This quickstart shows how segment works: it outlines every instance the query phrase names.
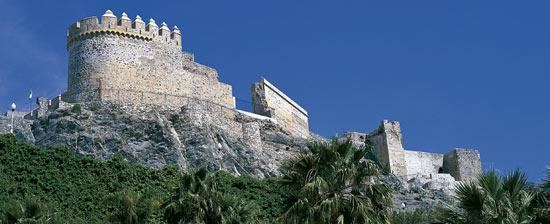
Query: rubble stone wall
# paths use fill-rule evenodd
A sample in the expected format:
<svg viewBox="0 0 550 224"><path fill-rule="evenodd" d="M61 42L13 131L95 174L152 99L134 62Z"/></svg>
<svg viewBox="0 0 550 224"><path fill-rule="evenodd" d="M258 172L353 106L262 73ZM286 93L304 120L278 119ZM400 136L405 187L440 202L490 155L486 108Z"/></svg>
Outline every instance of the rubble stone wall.
<svg viewBox="0 0 550 224"><path fill-rule="evenodd" d="M406 150L404 148L403 139L399 122L384 120L377 129L368 134L357 132L347 132L340 140L350 140L357 146L363 146L366 140L371 143L374 153L381 165L397 176L412 178L416 176L426 176L435 177L444 174L449 174L458 181L463 181L472 179L482 172L479 150L456 149L446 154Z"/></svg>
<svg viewBox="0 0 550 224"><path fill-rule="evenodd" d="M434 175L440 173L443 165L443 159L444 155L442 154L426 152L414 151L405 150L405 157L407 172L407 176L426 175L426 176L430 175Z"/></svg>
<svg viewBox="0 0 550 224"><path fill-rule="evenodd" d="M454 149L454 150L444 155L444 171L449 173L459 181L467 181L471 180L475 178L482 172L481 165L480 154L478 150L458 149Z"/></svg>
<svg viewBox="0 0 550 224"><path fill-rule="evenodd" d="M196 63L192 55L181 51L181 46L177 39L173 39L169 31L165 31L163 39L162 30L166 30L165 25L159 29L152 26L148 29L123 25L122 21L112 23L112 16L103 16L101 25L96 17L91 17L83 20L71 27L67 46L69 57L68 91L62 96L64 100L70 102L83 102L99 100L160 105L170 105L179 106L180 102L170 98L192 97L222 105L231 108L235 108L232 92L232 87L218 81L216 70ZM123 32L145 35L151 38L141 38L137 36L127 35Z"/></svg>
<svg viewBox="0 0 550 224"><path fill-rule="evenodd" d="M278 121L280 125L288 131L298 136L306 138L309 137L308 112L300 106L272 84L265 79L263 79L258 83L254 84L252 88L253 109L255 113L273 118Z"/></svg>
<svg viewBox="0 0 550 224"><path fill-rule="evenodd" d="M382 164L394 174L400 176L406 176L407 172L405 160L405 154L403 146L403 141L399 122L395 121L390 121L384 120L381 124L378 129L370 133L367 137L373 145L375 154Z"/></svg>
<svg viewBox="0 0 550 224"><path fill-rule="evenodd" d="M34 142L34 137L32 133L31 127L32 121L25 118L29 116L29 112L16 112L9 111L4 114L0 116L0 134L5 134L10 133L13 121L13 133L17 138L19 140L29 142Z"/></svg>

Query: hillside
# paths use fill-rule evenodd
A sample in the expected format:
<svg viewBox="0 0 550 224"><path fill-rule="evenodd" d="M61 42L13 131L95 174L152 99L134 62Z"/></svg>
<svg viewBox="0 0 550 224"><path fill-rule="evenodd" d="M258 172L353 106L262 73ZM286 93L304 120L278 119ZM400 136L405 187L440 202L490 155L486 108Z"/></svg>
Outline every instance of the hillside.
<svg viewBox="0 0 550 224"><path fill-rule="evenodd" d="M0 135L0 211L4 211L13 201L36 200L47 207L56 219L77 221L84 220L88 223L104 223L115 206L109 202L113 196L120 192L127 191L145 194L154 194L161 201L168 197L173 190L179 186L182 176L176 167L168 166L159 170L128 163L120 156L116 156L104 161L78 155L64 148L43 148L24 143L17 142L12 135ZM220 172L215 175L215 181L223 191L249 203L254 203L260 206L261 210L260 219L271 219L280 215L285 197L283 189L270 180L259 180L248 177L234 177L226 173ZM159 222L161 214L160 210L155 210L153 216Z"/></svg>

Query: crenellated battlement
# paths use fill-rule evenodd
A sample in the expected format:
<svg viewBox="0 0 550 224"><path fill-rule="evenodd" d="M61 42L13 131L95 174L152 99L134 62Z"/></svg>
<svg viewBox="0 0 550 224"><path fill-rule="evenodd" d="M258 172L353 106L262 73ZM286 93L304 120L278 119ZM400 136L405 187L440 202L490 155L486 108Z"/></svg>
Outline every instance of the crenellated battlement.
<svg viewBox="0 0 550 224"><path fill-rule="evenodd" d="M85 18L71 25L67 33L67 45L71 44L74 41L84 37L96 35L101 35L105 34L110 35L116 35L148 41L152 41L174 45L181 49L181 32L177 26L174 26L172 31L164 21L159 28L154 19L150 19L147 25L138 14L133 21L129 18L127 14L123 12L120 17L115 16L111 10L107 10L101 17L101 21L95 16Z"/></svg>
<svg viewBox="0 0 550 224"><path fill-rule="evenodd" d="M210 67L197 63L192 54L182 51L181 44L181 32L176 25L171 29L165 22L159 23L153 19L145 21L138 15L133 20L124 12L117 17L108 9L101 17L94 16L83 19L70 26L67 35L68 67L67 91L61 95L65 102L76 103L99 101L107 101L122 104L153 105L180 108L185 99L191 98L219 105L224 108L236 109L236 102L232 92L232 86L219 81L217 71ZM281 127L297 136L305 138L309 137L308 114L303 108L266 80L262 79L255 92L259 96L254 100L262 105L256 109L280 123ZM257 128L252 125L247 130L253 131Z"/></svg>

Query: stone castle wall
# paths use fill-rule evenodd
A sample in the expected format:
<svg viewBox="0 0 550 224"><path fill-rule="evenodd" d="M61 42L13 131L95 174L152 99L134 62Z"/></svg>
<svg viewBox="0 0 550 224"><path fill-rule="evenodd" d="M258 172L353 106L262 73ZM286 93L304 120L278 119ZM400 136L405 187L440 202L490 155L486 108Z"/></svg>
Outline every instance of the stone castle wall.
<svg viewBox="0 0 550 224"><path fill-rule="evenodd" d="M119 19L109 10L101 17L101 21L96 17L88 17L72 25L68 31L67 48L69 54L68 81L67 92L62 95L63 100L72 103L96 101L108 101L120 104L155 105L179 108L190 101L199 100L232 109L236 108L231 86L220 82L216 70L195 62L193 55L181 51L181 31L176 27L171 31L165 23L159 27L152 18L146 25L138 15L133 22L124 12ZM272 118L287 131L295 135L306 138L309 136L308 115L306 111L265 79L257 85L259 91L253 92L254 112Z"/></svg>
<svg viewBox="0 0 550 224"><path fill-rule="evenodd" d="M308 113L300 106L272 84L263 78L260 82L256 83L252 87L252 97L253 109L255 113L274 118L287 130L296 135L307 138L309 136L308 117Z"/></svg>
<svg viewBox="0 0 550 224"><path fill-rule="evenodd" d="M459 149L455 149L444 156L444 165L443 169L459 180L470 180L474 178L482 172L481 164L480 155L479 151L475 150Z"/></svg>
<svg viewBox="0 0 550 224"><path fill-rule="evenodd" d="M407 171L407 176L426 175L433 175L444 172L442 169L443 165L443 160L444 156L443 154L426 152L414 151L405 150L405 159Z"/></svg>
<svg viewBox="0 0 550 224"><path fill-rule="evenodd" d="M114 101L121 103L137 103L157 105L181 105L179 99L192 97L222 105L231 108L235 107L231 86L218 81L217 73L214 69L195 63L192 55L181 51L181 32L176 28L171 32L165 23L159 28L152 19L146 26L138 16L132 23L125 14L118 20L109 10L102 18L101 24L97 17L89 17L74 24L69 30L67 47L69 54L69 62L68 91L63 95L63 99L69 102L82 102L99 100Z"/></svg>
<svg viewBox="0 0 550 224"><path fill-rule="evenodd" d="M403 141L401 133L400 126L399 122L390 121L384 120L379 127L379 128L365 137L373 143L374 147L375 153L380 159L382 164L394 174L401 176L407 175L407 170L405 160L405 154L402 141Z"/></svg>
<svg viewBox="0 0 550 224"><path fill-rule="evenodd" d="M381 164L393 174L404 177L411 178L418 176L427 176L431 177L440 176L443 174L450 174L456 181L467 181L472 179L482 172L480 156L479 151L475 150L456 149L446 154L435 153L407 150L404 149L403 139L399 122L384 120L377 129L368 134L356 132L347 132L340 140L349 140L359 145L363 145L366 140L371 143L375 155Z"/></svg>

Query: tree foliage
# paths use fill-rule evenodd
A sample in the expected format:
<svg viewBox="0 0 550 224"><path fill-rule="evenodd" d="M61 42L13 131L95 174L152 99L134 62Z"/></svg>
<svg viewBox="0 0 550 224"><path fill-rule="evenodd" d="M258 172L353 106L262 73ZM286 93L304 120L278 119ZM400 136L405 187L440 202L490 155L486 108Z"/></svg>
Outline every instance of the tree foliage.
<svg viewBox="0 0 550 224"><path fill-rule="evenodd" d="M291 161L285 168L285 173L281 182L296 191L295 200L283 215L281 220L286 223L389 223L389 210L391 203L391 192L388 186L379 180L380 169L373 161L364 159L370 149L368 145L364 148L355 148L351 142L340 142L335 139L328 143L312 143L308 148L310 153L302 155Z"/></svg>
<svg viewBox="0 0 550 224"><path fill-rule="evenodd" d="M247 223L255 219L255 213L258 209L252 204L245 204L243 200L240 200L234 197L222 194L218 189L215 183L206 181L213 176L205 169L202 168L184 175L183 179L179 188L171 198L163 205L167 222L175 224L182 223L193 223L216 224L226 223L229 224Z"/></svg>
<svg viewBox="0 0 550 224"><path fill-rule="evenodd" d="M26 224L35 224L50 223L52 222L51 215L47 210L47 206L33 199L27 199L23 201L13 201L9 202L5 208L5 211L3 215L0 220L0 223L13 224L25 223Z"/></svg>
<svg viewBox="0 0 550 224"><path fill-rule="evenodd" d="M112 203L113 210L109 212L108 216L109 220L113 223L128 224L141 224L148 223L152 214L159 206L161 202L159 197L157 197L150 192L144 193L146 194L132 192L125 190L115 194L108 198L107 203Z"/></svg>
<svg viewBox="0 0 550 224"><path fill-rule="evenodd" d="M372 158L370 147L356 148L349 142L311 143L307 153L298 156L283 167L284 176L280 178L259 180L248 176L237 177L222 171L211 173L202 168L183 175L173 166L157 170L130 163L116 155L105 161L90 158L76 154L64 148L42 148L16 141L12 135L0 135L0 224L9 223L104 223L108 221L115 223L328 223L467 223L480 224L493 223L506 224L511 223L550 223L550 170L541 185L528 184L524 173L517 171L501 177L491 170L472 182L459 184L456 189L458 208L445 208L434 217L428 212L423 211L390 213L391 201L391 191L380 178L380 166Z"/></svg>
<svg viewBox="0 0 550 224"><path fill-rule="evenodd" d="M503 177L499 176L495 171L489 171L479 177L476 181L458 184L456 191L458 202L458 208L445 209L442 213L441 219L438 223L475 224L491 224L495 223L504 224L531 223L534 219L533 212L533 203L535 196L534 192L529 190L525 174L517 170Z"/></svg>
<svg viewBox="0 0 550 224"><path fill-rule="evenodd" d="M163 212L160 208L160 204L169 198L172 193L178 188L183 178L180 172L175 167L168 167L158 170L129 163L119 156L114 156L104 161L78 155L64 148L43 148L24 143L17 142L12 135L0 135L0 215L4 216L15 203L24 203L30 198L43 205L47 208L42 214L51 216L51 222L59 219L63 223L104 223L109 220L121 223L125 214L136 214L139 218L142 209L152 206L147 222L152 223L163 223ZM277 182L246 177L235 177L227 173L219 172L209 180L219 185L219 191L241 199L247 204L253 203L266 206L275 206L266 214L262 212L257 216L261 219L268 219L278 215L284 208L284 193Z"/></svg>
<svg viewBox="0 0 550 224"><path fill-rule="evenodd" d="M394 212L391 217L391 223L394 224L428 224L432 223L433 219L433 215L431 211L426 210L422 209L416 209L418 210L410 211L406 211Z"/></svg>

